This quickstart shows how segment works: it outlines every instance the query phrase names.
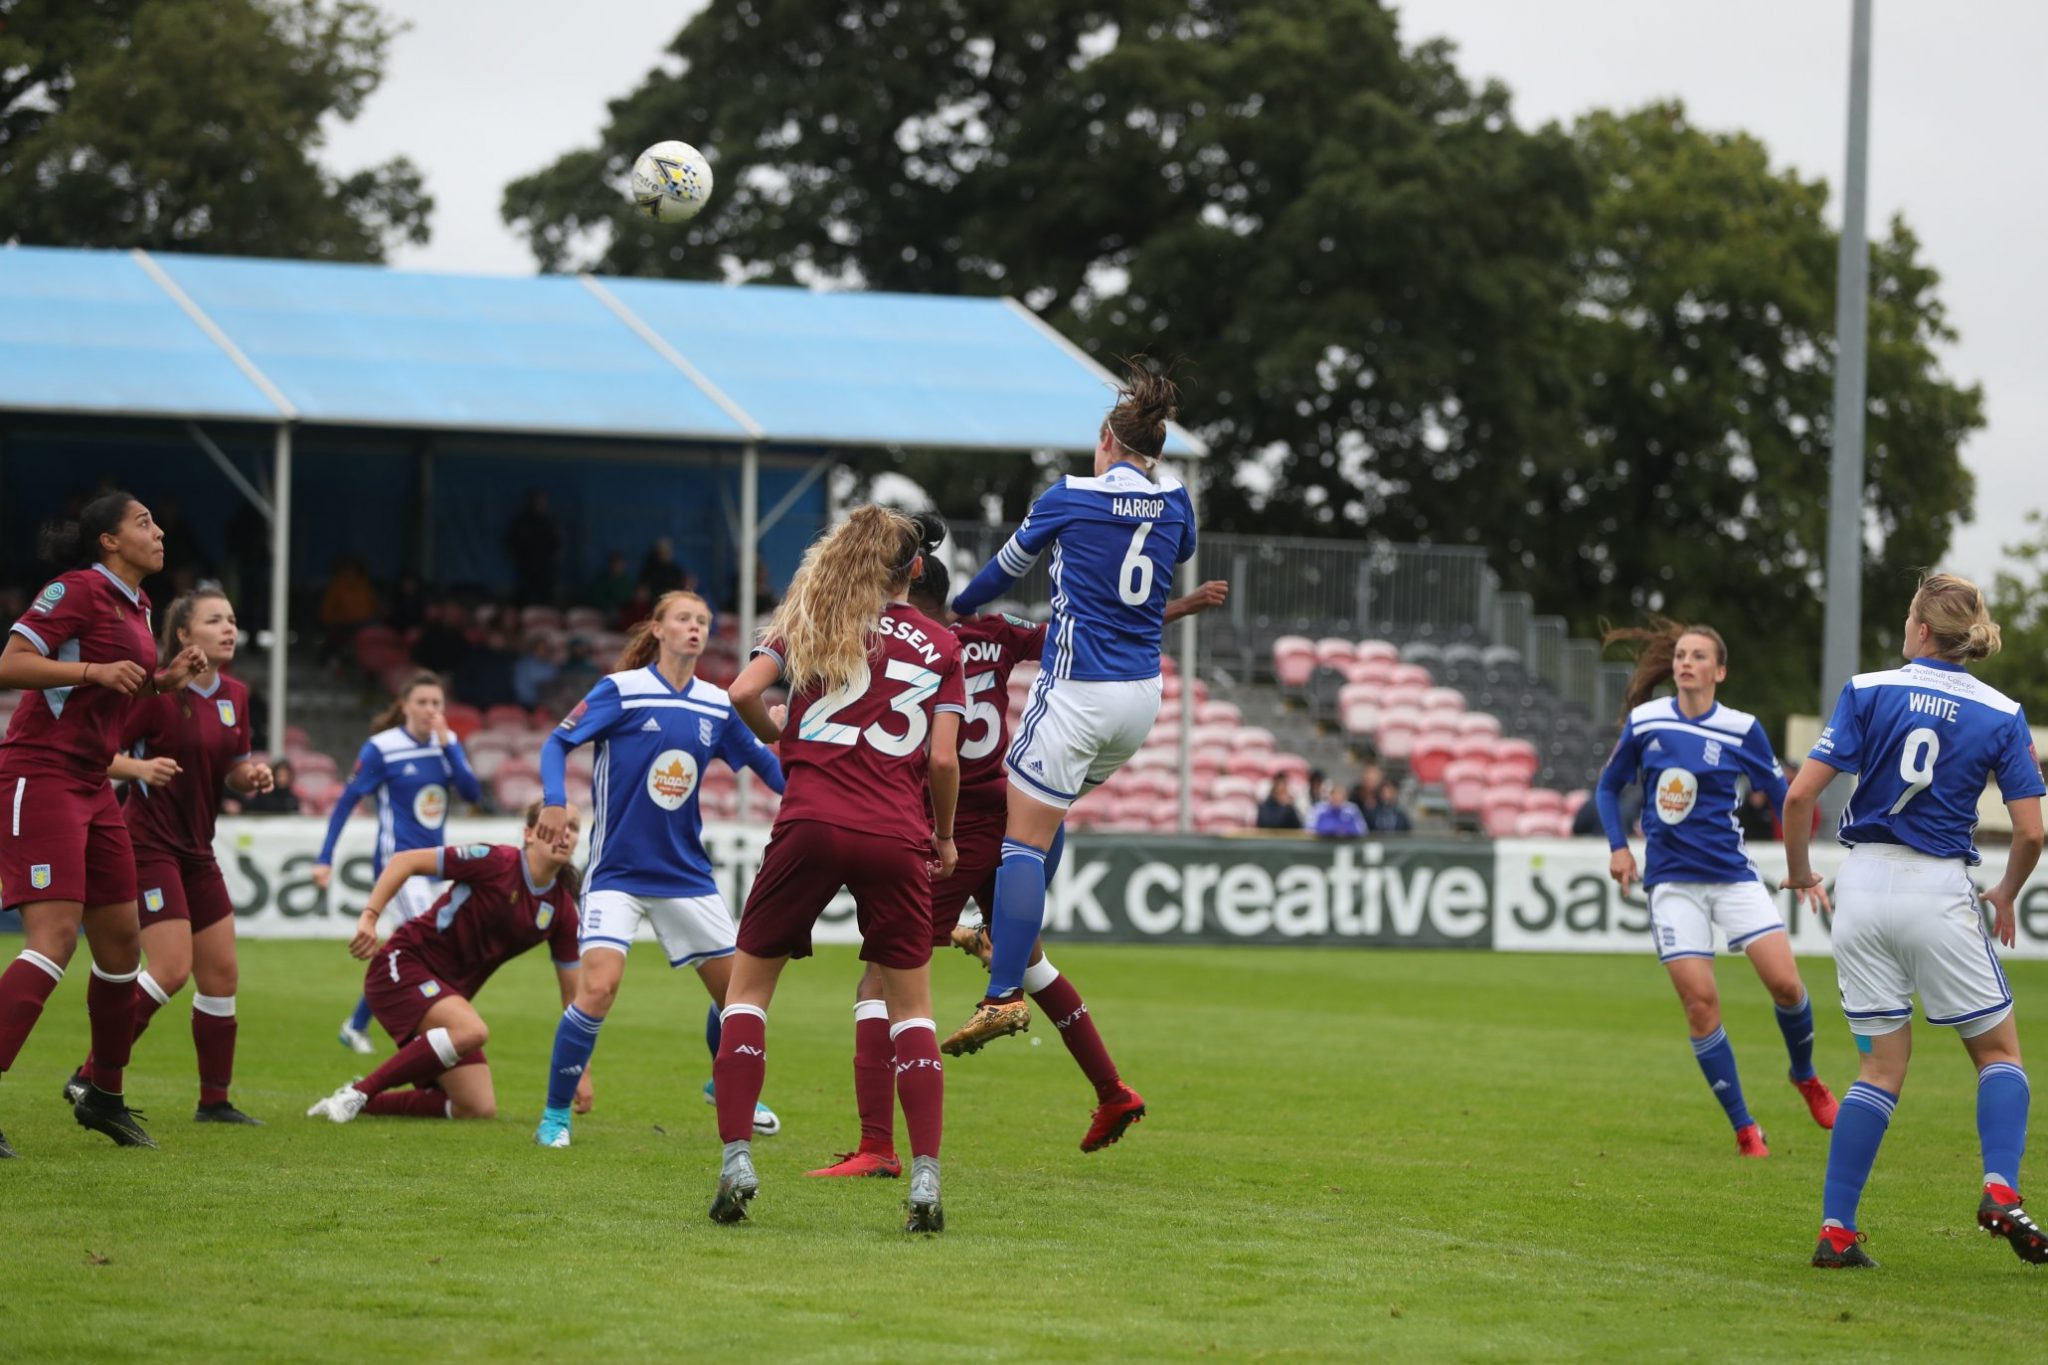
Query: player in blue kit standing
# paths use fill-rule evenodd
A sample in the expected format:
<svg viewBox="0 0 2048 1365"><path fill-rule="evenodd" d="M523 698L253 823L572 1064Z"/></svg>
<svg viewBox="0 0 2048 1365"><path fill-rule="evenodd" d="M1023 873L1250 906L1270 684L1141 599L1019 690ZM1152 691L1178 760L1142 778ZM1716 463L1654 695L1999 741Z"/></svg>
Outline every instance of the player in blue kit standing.
<svg viewBox="0 0 2048 1365"><path fill-rule="evenodd" d="M1835 882L1833 933L1842 1006L1863 1053L1859 1078L1846 1093L1830 1146L1823 1196L1823 1225L1811 1264L1824 1269L1870 1267L1856 1223L1859 1199L1899 1098L1911 1051L1911 996L1917 991L1928 1023L1953 1027L1978 1071L1976 1113L1983 1168L1977 1223L2031 1263L2048 1263L2048 1237L2023 1209L2019 1188L2030 1098L2009 988L1979 909L1969 869L1981 860L1972 838L1987 778L1994 778L2011 815L2013 835L2004 877L1982 897L1995 910L1998 941L2016 943L2015 903L2043 850L2042 775L2021 706L1968 674L1965 665L1997 653L2001 640L1976 584L1942 573L1922 582L1905 619L1902 668L1856 676L1846 687L1808 762L1795 779L1785 810L1789 888L1818 888L1822 879L1810 868L1808 822L1823 789L1842 771L1859 778L1837 831L1850 853Z"/></svg>
<svg viewBox="0 0 2048 1365"><path fill-rule="evenodd" d="M943 1043L941 1051L958 1056L1028 1027L1031 1015L1023 978L1043 923L1046 858L1071 803L1110 778L1143 744L1156 718L1162 692L1160 654L1165 609L1176 567L1193 556L1198 541L1193 506L1185 486L1159 467L1169 421L1177 414L1178 390L1167 376L1152 371L1141 358L1129 362L1129 376L1099 432L1092 476L1068 476L1039 497L1017 532L954 600L955 611L973 615L1049 555L1053 610L1037 679L1004 765L1008 784L1005 836L996 885L989 987L970 1019Z"/></svg>
<svg viewBox="0 0 2048 1365"><path fill-rule="evenodd" d="M481 799L481 787L456 735L446 726L446 688L437 674L423 671L410 676L389 707L372 722L373 732L362 748L346 789L334 808L312 877L322 891L331 885L334 853L344 826L362 799L375 795L378 829L372 865L378 875L396 853L442 846L451 788L469 802ZM428 877L413 877L391 901L386 919L396 923L408 922L432 906L438 884ZM341 1026L339 1042L361 1055L375 1051L368 1032L372 1017L369 1001L360 998L353 1013Z"/></svg>
<svg viewBox="0 0 2048 1365"><path fill-rule="evenodd" d="M1815 1022L1777 904L1748 857L1736 815L1741 779L1766 793L1774 811L1785 802L1785 781L1771 745L1756 717L1721 705L1715 695L1727 674L1727 646L1716 630L1659 619L1649 628L1610 631L1605 642L1630 641L1639 647L1621 737L1598 782L1596 803L1612 852L1609 872L1625 895L1639 874L1619 807L1620 794L1632 781L1642 783L1647 869L1640 877L1647 890L1654 946L1683 1004L1695 1058L1735 1131L1740 1156L1767 1157L1767 1139L1746 1106L1731 1044L1723 1027L1713 966L1715 926L1721 929L1730 952L1743 951L1772 996L1789 1057L1789 1076L1821 1128L1833 1127L1838 1105L1812 1064ZM1653 690L1668 679L1676 684L1676 697L1650 698Z"/></svg>
<svg viewBox="0 0 2048 1365"><path fill-rule="evenodd" d="M703 597L675 590L659 598L649 619L635 628L612 674L600 681L545 742L541 762L545 804L537 833L544 842L566 817L565 764L571 749L595 742L594 817L581 911L582 971L576 998L563 1012L553 1050L546 1103L535 1141L547 1147L568 1147L574 1095L618 990L630 944L643 921L650 924L672 967L694 966L714 1001L706 1038L716 1058L718 1009L725 1002L737 929L703 845L698 785L704 768L716 757L734 770L751 769L778 794L785 788L781 763L734 713L726 691L693 676L711 632L711 613ZM765 1104L755 1105L754 1129L764 1137L779 1132L779 1120Z"/></svg>

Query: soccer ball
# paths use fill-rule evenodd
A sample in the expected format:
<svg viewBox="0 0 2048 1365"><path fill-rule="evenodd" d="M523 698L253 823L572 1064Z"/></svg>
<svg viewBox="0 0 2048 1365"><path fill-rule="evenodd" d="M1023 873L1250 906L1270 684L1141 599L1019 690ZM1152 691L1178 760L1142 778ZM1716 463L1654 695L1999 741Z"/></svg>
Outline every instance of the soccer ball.
<svg viewBox="0 0 2048 1365"><path fill-rule="evenodd" d="M631 177L631 191L637 211L660 222L680 223L696 217L708 201L713 189L713 171L704 157L694 146L674 140L661 142L646 149L636 158Z"/></svg>

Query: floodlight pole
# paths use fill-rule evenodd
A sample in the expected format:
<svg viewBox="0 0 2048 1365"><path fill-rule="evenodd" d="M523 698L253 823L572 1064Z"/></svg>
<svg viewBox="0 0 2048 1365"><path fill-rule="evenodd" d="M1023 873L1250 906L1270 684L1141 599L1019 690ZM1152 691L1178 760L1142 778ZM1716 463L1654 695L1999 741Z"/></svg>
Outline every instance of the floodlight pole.
<svg viewBox="0 0 2048 1365"><path fill-rule="evenodd" d="M759 522L759 451L757 443L749 442L742 447L740 541L738 549L736 608L739 626L739 658L743 667L747 661L756 633L756 604L755 585L757 573ZM747 769L737 774L736 816L744 824L750 816L752 775Z"/></svg>
<svg viewBox="0 0 2048 1365"><path fill-rule="evenodd" d="M1867 211L1868 123L1872 0L1852 0L1852 29L1843 221L1838 254L1836 331L1837 353L1834 379L1824 628L1820 712L1825 722L1841 689L1858 668L1861 636L1868 282ZM1831 787L1823 804L1826 821L1832 826L1848 796L1845 784Z"/></svg>
<svg viewBox="0 0 2048 1365"><path fill-rule="evenodd" d="M269 704L268 721L268 752L273 761L286 752L288 646L289 638L289 563L291 548L292 470L293 455L291 426L281 422L275 429L274 460L271 496L272 547L270 621L272 641L268 659Z"/></svg>

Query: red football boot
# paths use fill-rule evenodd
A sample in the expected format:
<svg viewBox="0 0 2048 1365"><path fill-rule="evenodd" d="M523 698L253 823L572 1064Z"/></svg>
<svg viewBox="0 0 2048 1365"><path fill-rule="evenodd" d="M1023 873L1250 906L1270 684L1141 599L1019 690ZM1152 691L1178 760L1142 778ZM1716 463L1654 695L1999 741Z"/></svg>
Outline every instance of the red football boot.
<svg viewBox="0 0 2048 1365"><path fill-rule="evenodd" d="M1793 1080L1793 1084L1805 1101L1816 1124L1823 1129L1830 1130L1835 1126L1839 1105L1834 1093L1816 1076L1803 1080Z"/></svg>
<svg viewBox="0 0 2048 1365"><path fill-rule="evenodd" d="M1877 1268L1878 1264L1861 1248L1866 1238L1859 1231L1837 1227L1823 1226L1810 1264L1816 1268L1833 1269Z"/></svg>
<svg viewBox="0 0 2048 1365"><path fill-rule="evenodd" d="M1738 1154L1743 1157L1763 1158L1769 1156L1769 1151L1763 1130L1754 1122L1736 1131Z"/></svg>
<svg viewBox="0 0 2048 1365"><path fill-rule="evenodd" d="M1147 1113L1144 1099L1136 1092L1126 1087L1117 1099L1098 1105L1093 1114L1090 1126L1080 1145L1082 1152L1094 1152L1117 1142L1131 1125L1143 1119Z"/></svg>
<svg viewBox="0 0 2048 1365"><path fill-rule="evenodd" d="M2009 1187L2001 1185L1985 1185L1977 1217L1978 1225L1988 1232L2009 1242L2020 1259L2032 1264L2048 1263L2048 1236L2023 1209L2021 1196Z"/></svg>
<svg viewBox="0 0 2048 1365"><path fill-rule="evenodd" d="M806 1172L809 1177L845 1177L896 1178L901 1175L901 1163L896 1155L859 1151L839 1154L835 1164Z"/></svg>

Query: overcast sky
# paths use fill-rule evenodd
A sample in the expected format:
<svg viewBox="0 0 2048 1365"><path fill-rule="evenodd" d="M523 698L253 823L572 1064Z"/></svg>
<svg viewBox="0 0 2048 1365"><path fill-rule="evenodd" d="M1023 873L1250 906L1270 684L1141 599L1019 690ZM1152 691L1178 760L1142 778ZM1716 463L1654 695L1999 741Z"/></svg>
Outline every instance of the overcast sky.
<svg viewBox="0 0 2048 1365"><path fill-rule="evenodd" d="M1945 281L1941 291L1961 340L1945 358L1953 375L1985 385L1989 425L1964 451L1977 480L1977 522L1959 530L1949 567L1988 576L2029 509L2048 503L2041 450L2048 441L2048 387L2039 375L2048 281L2039 239L2048 211L2037 101L2026 93L2048 68L2048 6L2029 0L1875 0L1870 211L1874 233L1895 213L1904 212ZM419 162L437 202L430 244L401 251L396 263L422 269L524 273L533 262L497 218L506 182L596 138L608 102L634 88L696 5L668 0L602 0L574 7L573 35L562 35L563 8L536 0L385 0L385 8L413 25L395 44L386 81L356 124L336 128L328 160L340 171L402 153ZM1470 77L1498 77L1513 90L1518 119L1530 125L1676 95L1703 127L1747 129L1763 139L1777 161L1840 186L1845 132L1849 0L1411 0L1401 6L1405 39L1450 36Z"/></svg>

